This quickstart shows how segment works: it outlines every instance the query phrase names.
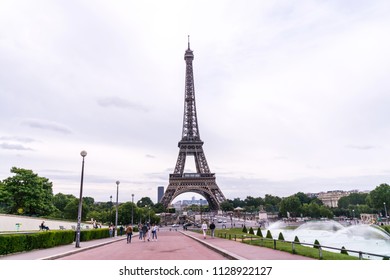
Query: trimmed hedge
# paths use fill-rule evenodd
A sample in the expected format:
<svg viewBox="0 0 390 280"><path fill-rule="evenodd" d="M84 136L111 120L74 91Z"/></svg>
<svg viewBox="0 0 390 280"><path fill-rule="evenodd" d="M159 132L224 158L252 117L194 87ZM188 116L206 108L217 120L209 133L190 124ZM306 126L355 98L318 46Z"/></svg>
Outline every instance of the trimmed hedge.
<svg viewBox="0 0 390 280"><path fill-rule="evenodd" d="M109 230L105 228L103 229L84 230L80 231L80 241L87 241L97 239L108 238L109 236ZM117 231L117 235L119 235L119 228Z"/></svg>
<svg viewBox="0 0 390 280"><path fill-rule="evenodd" d="M75 234L73 230L58 230L54 231L50 231L31 233L5 234L0 235L0 255L4 255L18 252L29 251L36 249L49 248L61 245L70 244L74 241Z"/></svg>
<svg viewBox="0 0 390 280"><path fill-rule="evenodd" d="M25 233L3 234L0 235L0 255L5 255L19 252L30 251L36 249L42 249L49 248L61 245L71 244L75 241L76 233L74 230L52 230L48 231ZM87 241L96 239L109 238L109 230L106 228L102 229L84 230L80 230L80 241Z"/></svg>

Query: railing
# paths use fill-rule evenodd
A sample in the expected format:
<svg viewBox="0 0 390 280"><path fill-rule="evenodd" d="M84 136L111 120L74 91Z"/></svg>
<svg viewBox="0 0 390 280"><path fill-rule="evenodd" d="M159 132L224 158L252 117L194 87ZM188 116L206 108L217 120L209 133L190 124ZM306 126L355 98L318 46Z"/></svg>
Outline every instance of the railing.
<svg viewBox="0 0 390 280"><path fill-rule="evenodd" d="M169 175L171 179L176 178L215 178L215 173L188 173L178 174L174 173Z"/></svg>
<svg viewBox="0 0 390 280"><path fill-rule="evenodd" d="M360 261L367 258L363 258L364 255L368 256L372 256L384 259L389 259L390 256L360 251L347 249L343 248L339 248L317 244L308 243L291 241L282 240L263 237L250 236L246 235L240 235L234 234L233 237L230 233L228 239L234 239L236 242L239 238L243 243L245 239L249 239L251 244L253 240L272 241L273 243L273 249L277 251L277 242L287 243L291 243L291 247L293 254L295 251L295 245L301 245L313 247L318 249L319 259L323 259L323 251L322 253L323 248L333 250L337 252L341 252L342 251L346 252L350 252L358 255ZM219 233L218 236L219 237L227 239L227 233Z"/></svg>

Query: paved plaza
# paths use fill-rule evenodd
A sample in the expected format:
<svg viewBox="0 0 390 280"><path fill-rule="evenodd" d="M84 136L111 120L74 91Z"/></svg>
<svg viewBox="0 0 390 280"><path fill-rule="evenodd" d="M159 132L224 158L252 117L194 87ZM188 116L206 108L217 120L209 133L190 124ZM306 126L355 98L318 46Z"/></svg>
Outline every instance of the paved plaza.
<svg viewBox="0 0 390 280"><path fill-rule="evenodd" d="M171 231L168 229L161 229L158 233L158 241L140 241L137 234L135 234L131 243L127 244L125 236L81 242L81 248L75 248L74 244L65 245L47 249L36 250L29 252L18 253L0 257L0 260L52 260L56 259L71 260L222 260L226 259L237 260L311 260L310 258L261 247L248 245L240 242L219 238L213 238L207 237L205 240L202 235L198 233L190 231Z"/></svg>

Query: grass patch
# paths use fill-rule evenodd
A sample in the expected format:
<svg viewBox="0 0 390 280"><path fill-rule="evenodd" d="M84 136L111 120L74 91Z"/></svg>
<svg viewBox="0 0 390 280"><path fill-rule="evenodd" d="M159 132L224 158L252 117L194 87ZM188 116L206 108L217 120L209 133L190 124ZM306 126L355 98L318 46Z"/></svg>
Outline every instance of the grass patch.
<svg viewBox="0 0 390 280"><path fill-rule="evenodd" d="M276 250L278 250L311 258L316 259L320 259L319 249L298 244L294 243L294 250L291 242L284 242L280 240L276 240L276 241L260 237L253 234L243 234L241 228L235 228L229 229L216 230L216 236L244 242L244 243L256 246L260 246L273 249L276 243ZM339 253L322 250L322 260L357 260L360 258L353 256L351 256Z"/></svg>

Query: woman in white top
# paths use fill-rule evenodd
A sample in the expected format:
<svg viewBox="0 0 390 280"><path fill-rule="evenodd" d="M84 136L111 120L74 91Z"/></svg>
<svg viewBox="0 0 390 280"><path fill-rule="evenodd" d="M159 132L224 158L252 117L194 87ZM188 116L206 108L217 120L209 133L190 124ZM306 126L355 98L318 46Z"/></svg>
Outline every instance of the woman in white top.
<svg viewBox="0 0 390 280"><path fill-rule="evenodd" d="M158 227L157 225L153 225L152 228L152 240L156 239L154 240L157 241L157 233Z"/></svg>
<svg viewBox="0 0 390 280"><path fill-rule="evenodd" d="M208 227L205 221L204 221L202 225L202 227L204 239L206 239L206 234Z"/></svg>

